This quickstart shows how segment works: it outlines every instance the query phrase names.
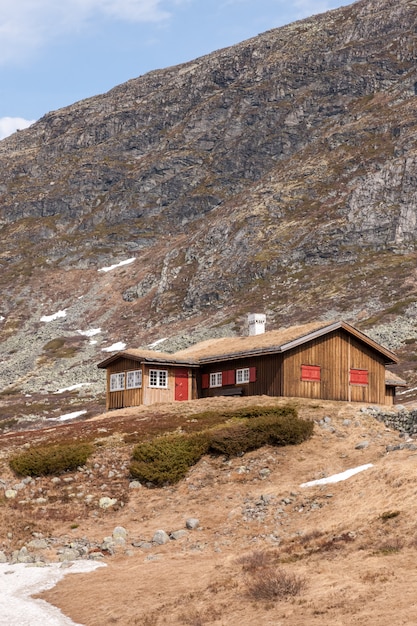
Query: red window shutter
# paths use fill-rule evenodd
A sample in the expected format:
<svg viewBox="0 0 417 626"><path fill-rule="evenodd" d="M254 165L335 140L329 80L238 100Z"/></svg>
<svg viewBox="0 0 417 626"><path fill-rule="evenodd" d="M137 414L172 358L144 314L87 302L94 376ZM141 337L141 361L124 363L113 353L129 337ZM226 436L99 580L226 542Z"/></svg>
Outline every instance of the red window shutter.
<svg viewBox="0 0 417 626"><path fill-rule="evenodd" d="M308 365L301 365L301 381L321 382L321 370L320 366Z"/></svg>
<svg viewBox="0 0 417 626"><path fill-rule="evenodd" d="M368 385L368 370L358 369L352 369L354 368L350 369L350 384L364 385Z"/></svg>
<svg viewBox="0 0 417 626"><path fill-rule="evenodd" d="M256 380L256 367L250 367L249 370L249 382L255 382Z"/></svg>
<svg viewBox="0 0 417 626"><path fill-rule="evenodd" d="M202 388L205 389L209 388L209 375L207 374L203 374L202 377Z"/></svg>
<svg viewBox="0 0 417 626"><path fill-rule="evenodd" d="M234 385L235 383L235 370L228 370L222 372L222 386L229 385Z"/></svg>

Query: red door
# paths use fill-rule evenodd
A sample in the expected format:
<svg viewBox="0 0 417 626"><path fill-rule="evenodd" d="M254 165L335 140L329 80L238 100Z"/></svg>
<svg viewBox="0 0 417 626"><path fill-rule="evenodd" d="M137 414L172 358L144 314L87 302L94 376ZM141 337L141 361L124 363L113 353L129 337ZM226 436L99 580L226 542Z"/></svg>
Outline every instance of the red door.
<svg viewBox="0 0 417 626"><path fill-rule="evenodd" d="M177 368L175 376L175 401L183 401L188 400L188 368Z"/></svg>

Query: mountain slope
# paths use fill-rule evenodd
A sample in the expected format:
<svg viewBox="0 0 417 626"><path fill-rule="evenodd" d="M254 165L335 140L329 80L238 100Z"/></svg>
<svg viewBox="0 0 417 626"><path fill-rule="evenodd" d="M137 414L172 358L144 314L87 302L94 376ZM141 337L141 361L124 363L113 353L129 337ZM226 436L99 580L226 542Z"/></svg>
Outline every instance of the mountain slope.
<svg viewBox="0 0 417 626"><path fill-rule="evenodd" d="M120 339L134 346L206 327L218 333L241 332L245 313L251 310L267 311L270 327L323 317L344 317L366 328L405 313L406 327L399 344L417 337L414 320L417 165L415 104L417 88L416 45L417 5L411 0L367 0L272 31L180 66L159 70L125 83L104 94L46 115L33 126L0 142L0 221L3 245L0 255L3 323L0 336L8 358L0 372L1 384L28 382L34 374L55 378L58 370L67 382L69 365L93 362L102 347ZM44 375L45 344L56 338L65 340L77 354L62 367L49 355L49 374ZM103 328L96 348L76 334L87 326ZM68 316L45 328L40 317L66 308ZM98 275L98 269L134 257L131 265Z"/></svg>

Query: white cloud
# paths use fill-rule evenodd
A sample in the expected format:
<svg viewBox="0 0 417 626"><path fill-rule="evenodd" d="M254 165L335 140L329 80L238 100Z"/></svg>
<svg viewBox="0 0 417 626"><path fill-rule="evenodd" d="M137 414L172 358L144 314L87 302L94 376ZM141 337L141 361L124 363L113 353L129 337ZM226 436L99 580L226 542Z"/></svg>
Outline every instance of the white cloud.
<svg viewBox="0 0 417 626"><path fill-rule="evenodd" d="M0 48L0 65L22 61L49 41L67 33L78 32L89 20L103 16L118 20L134 22L159 22L167 20L170 16L170 12L161 6L168 4L177 5L179 0L59 0L21 0L14 2L7 0L0 0L0 40L2 44Z"/></svg>
<svg viewBox="0 0 417 626"><path fill-rule="evenodd" d="M0 119L0 140L5 138L13 133L17 130L22 130L33 124L35 120L27 120L23 118L17 117L4 117Z"/></svg>

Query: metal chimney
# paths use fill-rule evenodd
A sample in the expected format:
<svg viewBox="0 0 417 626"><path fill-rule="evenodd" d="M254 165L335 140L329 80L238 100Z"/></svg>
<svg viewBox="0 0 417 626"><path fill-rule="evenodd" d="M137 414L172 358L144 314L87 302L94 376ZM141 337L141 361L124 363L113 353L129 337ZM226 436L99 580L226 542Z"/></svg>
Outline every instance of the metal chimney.
<svg viewBox="0 0 417 626"><path fill-rule="evenodd" d="M265 333L266 315L264 314L255 314L253 313L248 315L249 336L253 336Z"/></svg>

